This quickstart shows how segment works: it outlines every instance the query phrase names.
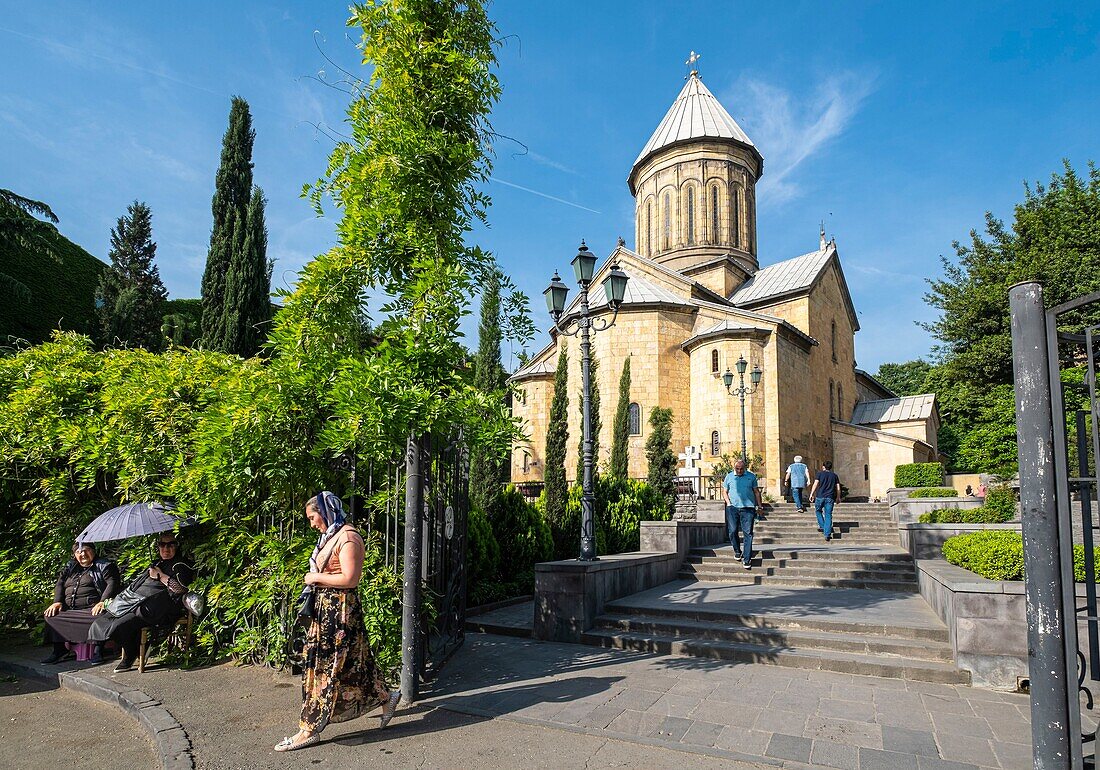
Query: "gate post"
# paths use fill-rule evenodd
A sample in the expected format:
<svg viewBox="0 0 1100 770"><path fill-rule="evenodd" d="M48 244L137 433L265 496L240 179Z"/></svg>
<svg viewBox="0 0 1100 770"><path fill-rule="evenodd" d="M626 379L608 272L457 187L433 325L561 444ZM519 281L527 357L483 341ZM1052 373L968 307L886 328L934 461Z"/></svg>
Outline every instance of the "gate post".
<svg viewBox="0 0 1100 770"><path fill-rule="evenodd" d="M1072 767L1073 743L1080 740L1070 729L1077 721L1069 711L1077 701L1076 679L1066 655L1063 578L1056 497L1057 489L1053 460L1053 435L1046 324L1042 287L1034 281L1015 285L1009 289L1018 444L1021 509L1024 552L1032 737L1035 770L1067 770Z"/></svg>
<svg viewBox="0 0 1100 770"><path fill-rule="evenodd" d="M406 455L405 524L402 607L402 664L400 685L403 698L408 704L418 700L422 650L420 613L421 603L421 579L423 499L424 492L423 473L421 468L422 452L422 439L411 434L407 440Z"/></svg>

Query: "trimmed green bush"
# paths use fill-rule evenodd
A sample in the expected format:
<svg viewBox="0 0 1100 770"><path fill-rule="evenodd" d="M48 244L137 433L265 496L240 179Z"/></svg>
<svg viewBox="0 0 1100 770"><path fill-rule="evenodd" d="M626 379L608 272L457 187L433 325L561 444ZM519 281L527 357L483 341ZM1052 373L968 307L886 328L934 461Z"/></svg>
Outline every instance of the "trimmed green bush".
<svg viewBox="0 0 1100 770"><path fill-rule="evenodd" d="M1011 513L1006 517L1003 511L985 506L974 508L957 508L937 509L921 515L918 519L919 523L937 523L941 524L960 523L975 524L998 523L1004 523L1011 520Z"/></svg>
<svg viewBox="0 0 1100 770"><path fill-rule="evenodd" d="M1012 520L1016 515L1016 494L1012 488L1004 486L989 488L982 507L995 511L1002 517L998 520L1005 521Z"/></svg>
<svg viewBox="0 0 1100 770"><path fill-rule="evenodd" d="M471 588L498 579L500 564L500 549L487 516L480 508L473 507L469 512L468 526L467 577L468 595Z"/></svg>
<svg viewBox="0 0 1100 770"><path fill-rule="evenodd" d="M1010 531L984 531L958 535L945 541L942 549L944 557L947 561L991 580L1023 580L1024 574L1023 541L1021 533ZM1084 545L1074 545L1074 576L1076 583L1085 581ZM1100 549L1095 549L1094 554L1095 563L1100 565Z"/></svg>
<svg viewBox="0 0 1100 770"><path fill-rule="evenodd" d="M502 561L502 577L506 580L533 571L534 564L553 559L553 542L550 529L539 510L528 503L512 484L507 486L490 504L487 516L497 540Z"/></svg>
<svg viewBox="0 0 1100 770"><path fill-rule="evenodd" d="M942 463L913 463L895 466L894 487L933 487L942 485L944 478L944 469Z"/></svg>
<svg viewBox="0 0 1100 770"><path fill-rule="evenodd" d="M912 490L907 497L912 498L952 497L958 497L958 491L952 488L940 487L926 487Z"/></svg>

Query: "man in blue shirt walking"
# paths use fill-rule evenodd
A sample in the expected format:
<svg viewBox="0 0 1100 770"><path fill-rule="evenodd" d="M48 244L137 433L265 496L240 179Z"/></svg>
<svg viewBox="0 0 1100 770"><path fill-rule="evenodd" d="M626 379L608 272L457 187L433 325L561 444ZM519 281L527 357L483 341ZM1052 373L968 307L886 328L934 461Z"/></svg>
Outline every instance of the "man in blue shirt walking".
<svg viewBox="0 0 1100 770"><path fill-rule="evenodd" d="M840 481L837 475L832 470L832 461L825 461L812 486L810 496L814 500L815 512L820 529L823 533L825 541L830 541L832 537L832 513L834 504L839 495Z"/></svg>
<svg viewBox="0 0 1100 770"><path fill-rule="evenodd" d="M808 477L809 473L807 465L803 463L801 456L796 455L792 464L788 466L785 476L785 481L789 485L794 503L798 512L801 513L805 511L805 508L802 495L809 481Z"/></svg>
<svg viewBox="0 0 1100 770"><path fill-rule="evenodd" d="M722 487L726 505L725 514L728 533L735 556L741 560L745 569L751 569L752 545L752 533L756 513L761 509L761 494L755 474L746 469L744 459L735 461L733 470L724 477ZM744 534L744 548L742 549L740 534Z"/></svg>

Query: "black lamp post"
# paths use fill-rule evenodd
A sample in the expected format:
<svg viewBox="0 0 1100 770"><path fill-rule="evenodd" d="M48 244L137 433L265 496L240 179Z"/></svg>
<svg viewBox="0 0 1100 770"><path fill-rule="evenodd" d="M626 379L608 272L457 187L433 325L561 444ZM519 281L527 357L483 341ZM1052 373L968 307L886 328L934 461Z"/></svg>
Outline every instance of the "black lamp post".
<svg viewBox="0 0 1100 770"><path fill-rule="evenodd" d="M748 364L740 354L735 366L739 377L739 384L738 388L733 388L733 373L727 368L722 376L722 380L728 394L739 396L741 411L741 456L748 468L749 460L747 452L747 446L745 416L745 396L754 393L758 388L762 378L762 371L758 365L754 365L753 369L750 375L751 381L751 387L746 387L744 377Z"/></svg>
<svg viewBox="0 0 1100 770"><path fill-rule="evenodd" d="M597 259L582 241L577 254L571 263L581 292L578 313L564 325L576 324L572 331L567 331L558 323L564 311L568 289L556 271L549 286L544 292L549 312L559 333L569 337L579 335L582 363L582 408L583 438L582 523L580 561L593 561L597 559L595 543L592 439L591 434L590 371L591 333L605 331L613 326L624 298L628 276L613 263L609 275L602 282L608 305L614 313L609 321L601 321L599 325L590 317L588 295Z"/></svg>

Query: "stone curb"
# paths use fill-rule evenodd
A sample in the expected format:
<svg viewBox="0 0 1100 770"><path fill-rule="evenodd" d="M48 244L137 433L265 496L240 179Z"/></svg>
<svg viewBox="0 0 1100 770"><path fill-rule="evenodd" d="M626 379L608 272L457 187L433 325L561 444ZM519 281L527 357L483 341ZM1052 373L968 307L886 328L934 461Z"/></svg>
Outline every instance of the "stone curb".
<svg viewBox="0 0 1100 770"><path fill-rule="evenodd" d="M189 737L183 727L161 703L141 690L80 671L60 671L22 662L0 658L0 671L31 678L50 683L57 683L60 687L83 694L121 709L140 723L148 734L158 752L163 770L195 770Z"/></svg>

